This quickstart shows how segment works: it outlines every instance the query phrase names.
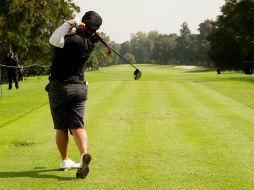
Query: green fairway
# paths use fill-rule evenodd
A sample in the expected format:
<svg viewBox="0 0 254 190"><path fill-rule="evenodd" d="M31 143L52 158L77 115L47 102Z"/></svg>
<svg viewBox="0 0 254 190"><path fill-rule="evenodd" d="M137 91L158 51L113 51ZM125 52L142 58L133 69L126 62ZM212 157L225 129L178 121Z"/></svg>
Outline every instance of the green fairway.
<svg viewBox="0 0 254 190"><path fill-rule="evenodd" d="M47 77L39 77L29 78L20 84L20 90L7 91L7 85L2 85L3 97L0 101L0 164L0 190L33 190L37 189L52 190L70 189L74 190L125 189L166 189L187 189L212 190L253 189L254 183L254 77L238 73L228 72L218 76L215 71L203 70L192 71L180 69L172 66L138 65L144 76L138 81L134 81L132 77L133 69L129 65L104 68L99 71L86 73L86 77L89 82L89 97L86 105L85 124L89 138L89 151L92 155L91 170L86 180L75 180L75 170L65 172L59 171L60 157L54 141L54 131L46 93L43 88L47 83ZM71 137L70 142L70 158L79 161L78 151Z"/></svg>

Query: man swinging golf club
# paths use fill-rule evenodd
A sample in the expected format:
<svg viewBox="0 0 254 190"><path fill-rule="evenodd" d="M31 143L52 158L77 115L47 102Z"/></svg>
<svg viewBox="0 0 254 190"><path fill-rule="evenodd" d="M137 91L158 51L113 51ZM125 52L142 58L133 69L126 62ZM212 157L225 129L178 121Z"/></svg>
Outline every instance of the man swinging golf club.
<svg viewBox="0 0 254 190"><path fill-rule="evenodd" d="M91 156L88 152L87 147L87 134L84 128L84 105L87 99L88 93L88 83L84 79L84 66L94 48L95 43L101 40L107 45L102 39L98 39L96 32L102 23L102 19L99 14L93 11L90 11L85 13L80 23L75 19L66 22L54 31L49 41L54 47L54 53L49 80L50 81L46 88L49 98L51 113L56 131L56 143L62 159L60 164L60 168L65 170L77 168L76 178L85 178L89 172L89 165L91 160ZM76 163L68 158L68 129L73 136L81 157L80 163ZM110 54L110 50L108 47L108 54Z"/></svg>

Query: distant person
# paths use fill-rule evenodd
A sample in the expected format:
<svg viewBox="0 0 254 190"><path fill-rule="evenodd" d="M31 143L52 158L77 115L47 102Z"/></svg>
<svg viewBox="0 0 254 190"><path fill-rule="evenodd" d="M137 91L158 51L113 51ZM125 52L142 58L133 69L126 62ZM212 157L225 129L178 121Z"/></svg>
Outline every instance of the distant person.
<svg viewBox="0 0 254 190"><path fill-rule="evenodd" d="M7 73L9 86L8 90L11 90L12 88L12 82L14 81L16 89L20 88L19 87L18 81L17 78L17 70L18 64L19 62L17 57L15 57L13 52L11 51L10 51L7 56L5 61L7 66Z"/></svg>
<svg viewBox="0 0 254 190"><path fill-rule="evenodd" d="M18 81L24 81L24 69L23 65L19 64L18 67Z"/></svg>
<svg viewBox="0 0 254 190"><path fill-rule="evenodd" d="M71 20L66 22L54 31L49 41L55 47L50 76L49 79L50 81L46 88L49 98L51 113L56 131L56 143L62 159L60 166L61 169L69 169L78 168L76 175L76 178L80 178L84 179L87 175L89 171L89 165L91 160L91 156L88 152L87 147L87 134L84 128L84 105L87 99L88 93L88 83L84 79L84 70L85 64L92 52L95 44L98 40L102 41L102 39L98 39L98 35L96 32L102 23L102 18L96 12L90 11L85 13L82 19L82 22L78 24L77 20ZM68 129L73 136L81 156L81 160L80 163L76 163L68 158L68 141L69 143ZM76 30L72 32L73 27L77 26Z"/></svg>
<svg viewBox="0 0 254 190"><path fill-rule="evenodd" d="M21 66L17 53L15 53L14 56L15 61L18 63L17 70L17 77L18 81L22 81L25 79L23 77L24 69L22 64Z"/></svg>
<svg viewBox="0 0 254 190"><path fill-rule="evenodd" d="M221 70L219 66L217 68L217 74L221 74Z"/></svg>

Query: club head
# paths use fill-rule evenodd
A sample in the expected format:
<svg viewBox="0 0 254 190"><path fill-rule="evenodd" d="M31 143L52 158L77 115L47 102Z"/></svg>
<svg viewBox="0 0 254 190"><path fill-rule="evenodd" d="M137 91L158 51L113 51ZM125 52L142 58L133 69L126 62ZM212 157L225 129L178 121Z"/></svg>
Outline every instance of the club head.
<svg viewBox="0 0 254 190"><path fill-rule="evenodd" d="M137 80L141 78L142 74L143 73L139 70L137 68L134 72L134 76L133 74L135 80Z"/></svg>

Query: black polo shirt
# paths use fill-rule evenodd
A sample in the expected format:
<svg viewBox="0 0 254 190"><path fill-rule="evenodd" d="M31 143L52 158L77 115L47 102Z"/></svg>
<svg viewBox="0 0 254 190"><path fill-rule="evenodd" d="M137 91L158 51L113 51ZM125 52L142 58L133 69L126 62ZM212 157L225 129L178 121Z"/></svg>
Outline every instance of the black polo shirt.
<svg viewBox="0 0 254 190"><path fill-rule="evenodd" d="M52 64L50 78L49 76L50 81L61 81L66 82L83 83L84 79L84 70L85 64L94 48L94 43L90 35L85 33L81 34L72 33L70 34L65 35L65 40L64 47L62 48L55 47L54 52Z"/></svg>

